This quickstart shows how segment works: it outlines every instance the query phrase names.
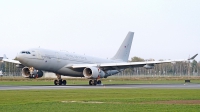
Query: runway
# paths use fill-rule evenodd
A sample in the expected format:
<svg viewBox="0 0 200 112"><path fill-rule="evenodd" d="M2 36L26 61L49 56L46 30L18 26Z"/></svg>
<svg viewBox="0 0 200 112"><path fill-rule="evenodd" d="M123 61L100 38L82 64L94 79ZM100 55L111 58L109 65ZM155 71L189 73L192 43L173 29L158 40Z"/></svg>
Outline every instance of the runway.
<svg viewBox="0 0 200 112"><path fill-rule="evenodd" d="M112 89L123 88L123 89L127 88L132 89L142 88L157 89L200 89L200 84L195 84L187 83L185 84L116 84L112 85L110 84L93 86L85 85L72 85L60 86L44 85L35 85L29 86L31 85L27 86L9 86L11 85L0 86L0 90L46 90L50 89L48 90L57 89L107 89L105 88Z"/></svg>

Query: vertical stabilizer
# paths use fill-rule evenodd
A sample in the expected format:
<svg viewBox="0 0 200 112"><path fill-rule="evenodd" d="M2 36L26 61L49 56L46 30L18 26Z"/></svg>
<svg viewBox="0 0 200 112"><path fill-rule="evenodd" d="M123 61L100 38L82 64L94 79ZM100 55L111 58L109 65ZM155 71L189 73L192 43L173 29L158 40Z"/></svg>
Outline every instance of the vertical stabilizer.
<svg viewBox="0 0 200 112"><path fill-rule="evenodd" d="M131 47L134 34L134 32L128 32L128 33L125 39L118 50L114 57L111 59L116 60L127 62L129 57Z"/></svg>

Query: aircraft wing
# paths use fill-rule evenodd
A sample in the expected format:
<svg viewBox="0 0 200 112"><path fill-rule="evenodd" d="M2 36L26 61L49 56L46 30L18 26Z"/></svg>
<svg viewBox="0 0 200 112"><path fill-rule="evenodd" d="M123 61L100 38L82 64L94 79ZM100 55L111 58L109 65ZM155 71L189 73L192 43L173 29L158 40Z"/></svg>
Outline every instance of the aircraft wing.
<svg viewBox="0 0 200 112"><path fill-rule="evenodd" d="M5 54L2 60L2 61L7 62L9 62L17 64L22 64L20 62L16 60L12 60L7 58Z"/></svg>
<svg viewBox="0 0 200 112"><path fill-rule="evenodd" d="M139 62L130 62L114 63L109 63L93 64L74 64L70 67L75 68L83 68L87 67L94 66L102 68L106 68L110 67L110 69L112 68L116 68L116 67L120 69L122 69L130 67L143 67L145 65L159 64L164 63L168 63L179 62L179 60L175 60L171 61L173 60L168 60L166 61L155 61ZM187 61L185 60L180 60L181 61Z"/></svg>
<svg viewBox="0 0 200 112"><path fill-rule="evenodd" d="M108 69L123 69L131 67L144 67L146 65L151 65L165 63L172 63L185 61L192 60L199 54L197 54L195 55L191 58L187 59L171 60L159 61L155 61L139 62L130 62L114 63L108 63L92 64L74 64L70 66L73 68L83 68L87 67L94 66L101 68Z"/></svg>

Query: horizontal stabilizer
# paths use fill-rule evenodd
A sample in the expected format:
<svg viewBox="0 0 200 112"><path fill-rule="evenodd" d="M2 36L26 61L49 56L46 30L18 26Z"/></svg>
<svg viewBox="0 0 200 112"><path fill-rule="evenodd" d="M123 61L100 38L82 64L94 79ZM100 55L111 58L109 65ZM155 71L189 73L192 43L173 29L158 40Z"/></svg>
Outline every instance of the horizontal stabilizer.
<svg viewBox="0 0 200 112"><path fill-rule="evenodd" d="M21 64L19 61L15 60L8 59L4 53L4 55L3 60L1 61L8 62L17 64Z"/></svg>

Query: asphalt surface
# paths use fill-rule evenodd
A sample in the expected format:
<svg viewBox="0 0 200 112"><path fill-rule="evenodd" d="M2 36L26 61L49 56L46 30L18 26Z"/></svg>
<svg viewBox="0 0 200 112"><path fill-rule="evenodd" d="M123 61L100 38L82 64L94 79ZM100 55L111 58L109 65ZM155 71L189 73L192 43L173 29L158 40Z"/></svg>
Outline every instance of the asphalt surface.
<svg viewBox="0 0 200 112"><path fill-rule="evenodd" d="M164 89L200 89L200 84L197 84L187 83L185 84L110 84L93 86L85 85L72 85L60 86L44 85L40 85L18 86L12 86L8 85L2 86L0 84L0 90L45 90L50 89L48 90L55 89L97 89L114 88L112 89L121 88L128 88L132 89L141 88Z"/></svg>

